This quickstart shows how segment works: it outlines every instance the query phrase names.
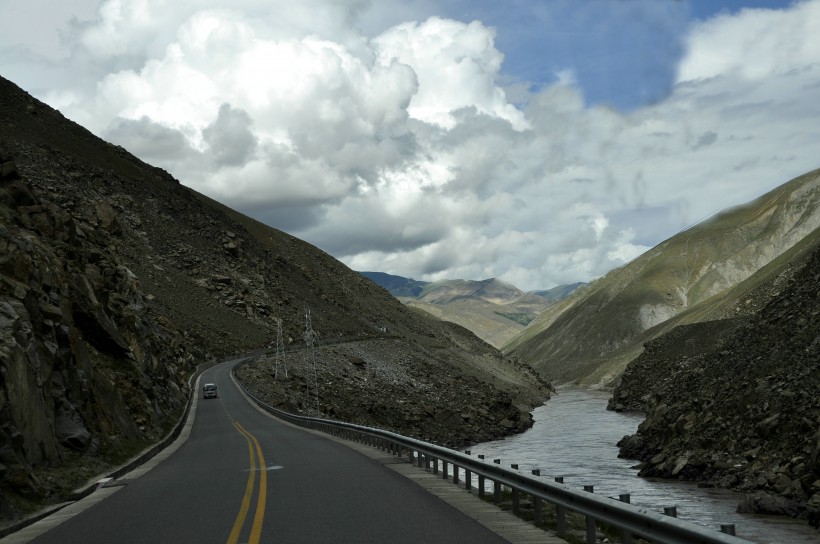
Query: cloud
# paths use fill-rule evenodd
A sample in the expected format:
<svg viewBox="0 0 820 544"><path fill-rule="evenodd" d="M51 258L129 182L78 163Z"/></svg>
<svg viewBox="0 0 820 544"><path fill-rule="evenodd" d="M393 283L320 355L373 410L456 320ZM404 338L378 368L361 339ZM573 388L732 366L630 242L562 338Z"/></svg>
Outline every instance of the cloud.
<svg viewBox="0 0 820 544"><path fill-rule="evenodd" d="M118 143L138 156L151 157L155 160L174 163L181 162L197 152L190 146L186 136L181 132L152 121L145 117L136 120L124 119L116 119L104 134L104 138Z"/></svg>
<svg viewBox="0 0 820 544"><path fill-rule="evenodd" d="M736 14L724 13L700 24L694 28L690 35L687 54L680 65L678 73L678 82L708 79L714 77L730 77L750 81L758 81L817 63L820 49L820 38L816 31L820 24L820 4L815 1L797 2L791 9L782 10L760 9L744 9Z"/></svg>
<svg viewBox="0 0 820 544"><path fill-rule="evenodd" d="M386 65L397 62L410 66L418 77L419 87L408 107L409 114L414 118L448 128L453 128L456 123L452 113L462 108L474 108L478 112L509 121L517 129L526 128L528 124L519 111L507 101L504 91L496 85L495 79L499 73L504 56L494 47L494 31L477 21L466 24L460 22L433 17L422 23L410 22L397 25L379 36L373 41L380 63Z"/></svg>
<svg viewBox="0 0 820 544"><path fill-rule="evenodd" d="M237 166L246 164L253 155L258 143L256 137L252 131L252 121L249 115L243 110L231 108L230 104L224 103L219 110L217 119L202 131L202 136L210 151L211 155L218 166Z"/></svg>
<svg viewBox="0 0 820 544"><path fill-rule="evenodd" d="M711 130L706 130L698 139L693 148L695 150L712 145L716 141L718 136L715 132Z"/></svg>
<svg viewBox="0 0 820 544"><path fill-rule="evenodd" d="M184 183L243 212L315 244L358 270L377 270L423 279L500 277L527 290L592 279L628 261L679 230L720 210L746 201L816 166L816 146L820 116L820 49L816 32L820 1L803 2L782 10L744 10L693 24L686 35L663 47L664 74L676 68L667 59L682 53L674 85L650 104L629 112L587 103L579 82L590 66L565 66L548 85L535 89L519 83L510 94L496 29L484 21L462 22L431 13L427 3L252 0L183 2L103 0L95 17L66 24L64 62L74 77L59 79L43 97L67 116L172 173ZM630 19L630 24L677 28L679 12L666 19L655 3L598 3L595 21ZM564 17L590 22L590 12L575 2L558 2L541 14L558 30ZM642 41L658 34L645 30ZM389 13L390 25L378 24Z"/></svg>

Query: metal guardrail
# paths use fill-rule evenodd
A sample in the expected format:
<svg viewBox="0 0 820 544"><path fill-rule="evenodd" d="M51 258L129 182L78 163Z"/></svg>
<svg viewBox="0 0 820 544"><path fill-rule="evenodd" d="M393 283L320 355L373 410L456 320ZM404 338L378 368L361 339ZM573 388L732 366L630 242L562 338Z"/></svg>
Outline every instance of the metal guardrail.
<svg viewBox="0 0 820 544"><path fill-rule="evenodd" d="M321 431L339 437L360 441L402 457L406 454L420 467L429 468L456 483L463 482L467 489L472 489L473 475L478 476L478 496L484 496L486 480L491 482L495 502L499 503L503 487L511 489L514 514L518 514L521 494L533 497L536 525L543 522L543 501L552 505L556 511L558 533L566 532L566 511L573 511L586 517L586 534L588 543L595 544L597 523L604 523L621 530L621 543L631 543L633 536L643 538L659 544L749 544L750 541L734 536L734 525L723 525L720 532L672 517L673 511L668 510L665 514L629 504L627 496L622 496L625 502L592 493L591 485L582 490L564 485L560 477L554 483L540 478L537 470L532 476L502 467L497 459L494 463L486 463L482 456L476 457L460 452L383 430L349 423L292 414L267 405L245 388L237 378L236 383L263 409L280 419L299 426ZM233 368L233 372L243 363L239 363Z"/></svg>

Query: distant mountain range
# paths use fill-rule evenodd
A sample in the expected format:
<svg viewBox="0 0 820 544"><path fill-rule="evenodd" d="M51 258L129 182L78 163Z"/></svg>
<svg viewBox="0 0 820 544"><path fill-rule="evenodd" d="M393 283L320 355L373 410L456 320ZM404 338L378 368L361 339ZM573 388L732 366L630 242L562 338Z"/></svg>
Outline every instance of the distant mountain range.
<svg viewBox="0 0 820 544"><path fill-rule="evenodd" d="M380 272L361 272L361 274L387 290L410 307L422 310L443 320L458 324L468 329L487 342L499 348L517 336L539 313L569 295L584 284L561 285L548 290L525 292L512 285L495 278L480 280L466 280L460 279L426 282Z"/></svg>

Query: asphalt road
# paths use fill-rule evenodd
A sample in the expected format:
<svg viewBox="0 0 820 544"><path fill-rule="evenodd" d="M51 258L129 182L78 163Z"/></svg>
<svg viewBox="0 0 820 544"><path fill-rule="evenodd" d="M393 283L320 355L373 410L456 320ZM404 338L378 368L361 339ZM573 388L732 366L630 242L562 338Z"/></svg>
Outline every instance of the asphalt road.
<svg viewBox="0 0 820 544"><path fill-rule="evenodd" d="M498 543L506 541L387 467L335 441L284 424L251 406L229 378L230 363L205 371L199 383L214 382L220 387L218 399L198 399L190 436L173 454L139 477L127 476L105 491L109 496L30 541L37 544L110 543L348 543Z"/></svg>

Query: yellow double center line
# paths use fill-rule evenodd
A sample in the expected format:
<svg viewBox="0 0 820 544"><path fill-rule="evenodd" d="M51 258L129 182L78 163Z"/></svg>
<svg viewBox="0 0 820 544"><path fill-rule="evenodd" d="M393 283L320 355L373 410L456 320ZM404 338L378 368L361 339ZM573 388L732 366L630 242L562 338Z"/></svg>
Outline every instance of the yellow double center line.
<svg viewBox="0 0 820 544"><path fill-rule="evenodd" d="M237 544L249 510L252 499L255 483L257 471L260 476L259 489L253 523L247 544L259 544L264 517L267 492L267 469L259 442L253 435L242 427L238 422L234 421L234 425L247 441L250 460L250 469L245 491L240 509L227 542L229 544Z"/></svg>

